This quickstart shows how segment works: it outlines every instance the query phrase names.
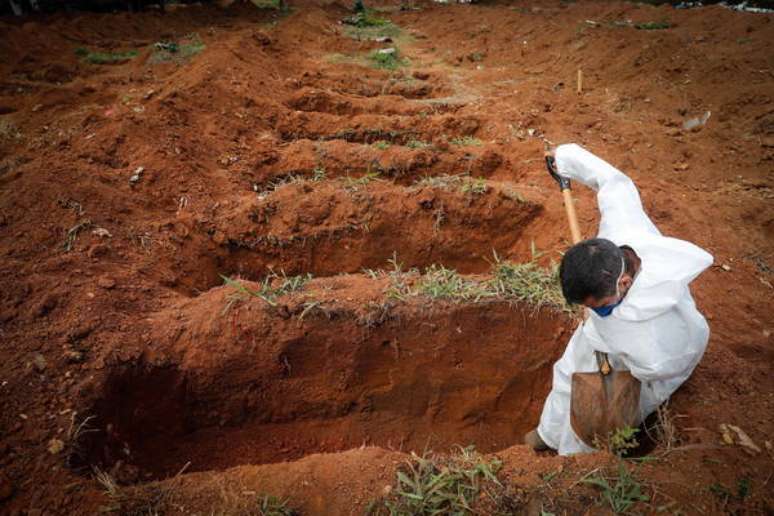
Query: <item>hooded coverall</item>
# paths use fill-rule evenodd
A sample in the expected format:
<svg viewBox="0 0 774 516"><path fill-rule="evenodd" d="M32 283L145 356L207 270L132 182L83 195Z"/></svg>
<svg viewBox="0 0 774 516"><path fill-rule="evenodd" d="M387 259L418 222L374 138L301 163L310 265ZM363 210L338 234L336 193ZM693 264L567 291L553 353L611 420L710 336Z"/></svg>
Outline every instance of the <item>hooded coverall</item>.
<svg viewBox="0 0 774 516"><path fill-rule="evenodd" d="M560 174L596 190L601 217L598 237L610 240L619 246L628 244L641 259L641 267L623 300L608 317L599 317L594 311L574 332L561 359L554 365L552 389L546 400L537 431L545 443L562 455L593 451L576 436L570 424L571 378L574 372L597 372L598 368L594 351L606 352L613 369L628 369L641 383L640 414L641 420L658 408L690 375L705 351L709 335L707 322L697 309L687 285L713 263L713 257L692 243L663 236L645 213L637 190L631 180L617 169L576 144L558 146L555 153L556 165Z"/></svg>

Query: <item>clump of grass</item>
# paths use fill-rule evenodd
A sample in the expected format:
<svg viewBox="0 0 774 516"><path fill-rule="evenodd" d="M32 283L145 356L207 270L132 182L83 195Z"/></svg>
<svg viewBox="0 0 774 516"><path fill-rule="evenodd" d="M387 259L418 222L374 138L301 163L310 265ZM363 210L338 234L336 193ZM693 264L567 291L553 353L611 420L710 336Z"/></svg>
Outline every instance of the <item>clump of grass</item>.
<svg viewBox="0 0 774 516"><path fill-rule="evenodd" d="M629 470L624 461L619 461L619 466L617 475L613 476L606 476L601 474L587 475L580 482L597 487L602 490L598 502L600 505L605 504L616 514L628 512L633 506L639 502L646 502L650 500L650 496L644 493L643 485Z"/></svg>
<svg viewBox="0 0 774 516"><path fill-rule="evenodd" d="M460 146L479 146L483 144L480 139L470 136L463 136L461 137L453 138L449 140L449 143Z"/></svg>
<svg viewBox="0 0 774 516"><path fill-rule="evenodd" d="M466 178L461 187L461 192L464 194L478 195L482 195L486 193L489 188L487 185L485 178L479 178L474 179L470 178Z"/></svg>
<svg viewBox="0 0 774 516"><path fill-rule="evenodd" d="M262 495L259 499L258 516L297 516L299 512L288 506L289 501L288 499L282 500L274 496L268 495Z"/></svg>
<svg viewBox="0 0 774 516"><path fill-rule="evenodd" d="M370 9L363 9L353 15L346 17L342 20L344 24L359 28L378 27L389 25L391 22L387 19L378 17L375 11Z"/></svg>
<svg viewBox="0 0 774 516"><path fill-rule="evenodd" d="M226 305L223 311L225 313L236 304L245 300L251 297L259 298L271 306L276 308L277 304L276 299L289 293L297 291L303 288L308 281L312 279L312 275L308 273L303 275L289 276L285 275L284 271L279 274L272 271L260 283L258 289L253 289L238 281L222 274L221 277L226 285L231 286L234 292L228 296Z"/></svg>
<svg viewBox="0 0 774 516"><path fill-rule="evenodd" d="M406 514L421 515L454 514L459 515L472 513L472 506L477 500L490 486L496 488L502 487L496 476L503 463L497 459L486 460L471 447L460 448L456 454L449 456L443 456L426 453L422 457L415 454L402 465L397 473L396 486L388 497L373 505L367 513L374 515L402 515Z"/></svg>
<svg viewBox="0 0 774 516"><path fill-rule="evenodd" d="M490 297L495 294L486 288L486 286L474 280L465 278L459 275L455 270L449 269L439 265L431 265L425 272L418 285L418 293L434 299L453 299L467 301L478 301L485 297Z"/></svg>
<svg viewBox="0 0 774 516"><path fill-rule="evenodd" d="M80 47L75 50L75 54L80 57L84 61L94 64L112 64L119 63L131 60L138 55L138 51L134 50L123 52L94 52L82 47Z"/></svg>
<svg viewBox="0 0 774 516"><path fill-rule="evenodd" d="M379 50L375 50L369 54L368 59L370 60L373 67L381 69L394 70L407 64L405 60L400 57L400 53L397 48L393 47L395 52L384 52Z"/></svg>
<svg viewBox="0 0 774 516"><path fill-rule="evenodd" d="M386 150L391 147L391 143L385 140L380 140L373 143L372 146L380 150Z"/></svg>
<svg viewBox="0 0 774 516"><path fill-rule="evenodd" d="M432 147L431 143L420 140L415 139L411 138L406 144L406 147L413 149L426 149Z"/></svg>
<svg viewBox="0 0 774 516"><path fill-rule="evenodd" d="M448 190L459 187L463 183L465 176L460 174L458 175L451 175L429 176L423 178L415 181L414 185L420 187L426 187L438 189Z"/></svg>
<svg viewBox="0 0 774 516"><path fill-rule="evenodd" d="M268 9L283 10L287 7L285 2L282 0L250 0L252 4L256 7L260 9Z"/></svg>
<svg viewBox="0 0 774 516"><path fill-rule="evenodd" d="M632 450L639 446L639 442L637 438L638 428L628 426L614 430L609 434L606 439L597 439L595 443L595 448L607 450L611 453L619 457L625 456Z"/></svg>
<svg viewBox="0 0 774 516"><path fill-rule="evenodd" d="M495 261L493 265L493 276L488 285L491 290L501 297L526 302L538 307L549 306L570 310L563 297L558 275L558 266L554 265L549 269L540 268L534 261L522 263L514 263L500 260L495 253Z"/></svg>
<svg viewBox="0 0 774 516"><path fill-rule="evenodd" d="M357 178L353 178L348 175L344 180L344 185L346 190L353 191L358 190L358 189L371 183L371 182L379 179L380 175L379 171L373 172L370 171Z"/></svg>
<svg viewBox="0 0 774 516"><path fill-rule="evenodd" d="M178 41L160 41L155 43L153 52L150 58L151 64L173 61L181 63L186 61L203 51L206 47L198 33L192 33L185 36Z"/></svg>
<svg viewBox="0 0 774 516"><path fill-rule="evenodd" d="M663 30L671 28L671 24L666 21L654 22L653 21L649 22L639 23L634 25L636 29L643 30Z"/></svg>

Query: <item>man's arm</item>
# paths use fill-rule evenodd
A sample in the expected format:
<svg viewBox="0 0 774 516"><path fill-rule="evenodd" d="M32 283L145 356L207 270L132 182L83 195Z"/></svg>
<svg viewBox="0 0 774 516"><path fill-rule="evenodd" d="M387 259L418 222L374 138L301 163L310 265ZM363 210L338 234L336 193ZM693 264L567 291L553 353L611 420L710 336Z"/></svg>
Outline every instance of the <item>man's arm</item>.
<svg viewBox="0 0 774 516"><path fill-rule="evenodd" d="M597 197L601 216L599 236L603 237L623 232L640 231L661 234L645 213L643 209L639 194L633 182L624 174L608 163L576 144L565 144L556 148L555 157L558 170L561 175L582 183L598 192Z"/></svg>

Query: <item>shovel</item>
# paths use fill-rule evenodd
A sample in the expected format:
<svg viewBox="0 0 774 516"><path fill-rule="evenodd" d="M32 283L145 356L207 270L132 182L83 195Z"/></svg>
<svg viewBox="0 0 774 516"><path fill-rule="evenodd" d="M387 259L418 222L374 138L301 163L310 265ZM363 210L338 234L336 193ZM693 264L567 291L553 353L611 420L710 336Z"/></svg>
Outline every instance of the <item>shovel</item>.
<svg viewBox="0 0 774 516"><path fill-rule="evenodd" d="M628 370L612 370L606 353L595 351L599 371L588 373L573 373L571 380L571 426L577 436L589 447L602 448L617 431L629 427L636 427L639 423L639 405L641 385L639 380L633 377ZM573 244L579 243L581 235L571 191L570 180L558 173L554 157L547 154L546 165L549 173L558 183L564 198L564 203L572 237Z"/></svg>

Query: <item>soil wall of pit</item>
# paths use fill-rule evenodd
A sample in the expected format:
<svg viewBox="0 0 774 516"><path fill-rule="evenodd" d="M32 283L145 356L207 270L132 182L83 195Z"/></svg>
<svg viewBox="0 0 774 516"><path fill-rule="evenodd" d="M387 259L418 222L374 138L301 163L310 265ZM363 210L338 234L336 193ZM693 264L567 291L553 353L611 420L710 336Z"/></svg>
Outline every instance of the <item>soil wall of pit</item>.
<svg viewBox="0 0 774 516"><path fill-rule="evenodd" d="M560 354L572 323L563 314L499 302L459 305L421 301L375 307L357 296L357 285L326 280L316 308L304 297L272 309L260 300L245 301L222 313L230 292L222 287L157 316L154 350L142 364L115 366L109 374L93 410L97 429L88 446L88 461L108 468L118 461L138 467L146 477L172 475L190 460L193 471L298 459L312 452L337 451L368 444L403 450L445 449L455 444L476 446L483 451L495 451L519 442L521 435L537 422L542 403L550 387L551 367Z"/></svg>

